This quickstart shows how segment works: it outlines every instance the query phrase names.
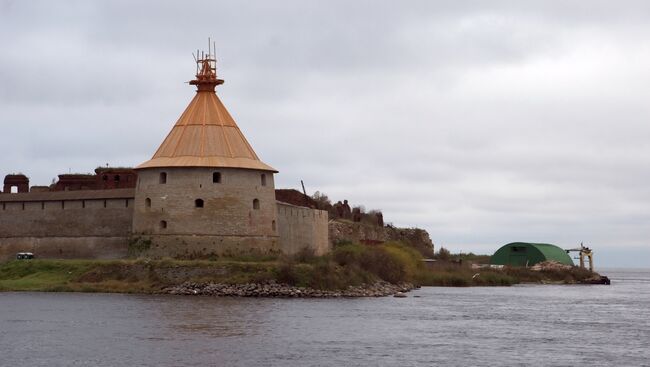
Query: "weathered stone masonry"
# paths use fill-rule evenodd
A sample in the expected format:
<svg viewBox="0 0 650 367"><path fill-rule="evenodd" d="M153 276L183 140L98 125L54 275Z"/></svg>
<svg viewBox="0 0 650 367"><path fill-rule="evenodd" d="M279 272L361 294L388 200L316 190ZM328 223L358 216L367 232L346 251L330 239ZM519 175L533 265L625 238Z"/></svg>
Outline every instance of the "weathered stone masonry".
<svg viewBox="0 0 650 367"><path fill-rule="evenodd" d="M305 248L312 249L316 255L322 255L326 253L330 250L330 245L328 241L328 215L327 211L296 206L280 202L277 203L278 217L278 225L281 243L283 252L291 254L295 253Z"/></svg>
<svg viewBox="0 0 650 367"><path fill-rule="evenodd" d="M277 227L277 213L272 173L263 171L226 168L214 168L168 167L147 169L139 172L137 188L135 194L134 234L142 236L153 243L148 253L160 256L182 256L280 252ZM161 183L161 174L166 178Z"/></svg>
<svg viewBox="0 0 650 367"><path fill-rule="evenodd" d="M59 258L118 258L126 256L128 239L131 234L134 201L132 188L117 190L59 192L4 194L0 195L0 259L13 258L18 251L32 251L40 257Z"/></svg>
<svg viewBox="0 0 650 367"><path fill-rule="evenodd" d="M133 189L97 190L0 195L0 260L12 259L17 252L31 251L41 258L122 258L127 256L129 243L138 239L151 239L147 233L132 231L133 214L138 207ZM204 229L195 226L196 233L192 233L163 214L163 207L152 198L152 216L150 221L140 222L139 226L150 226L155 240L146 255L154 257L176 256L180 257L259 252L278 252L292 254L305 248L312 248L316 254L325 254L330 248L327 237L328 219L327 212L288 204L269 199L268 207L275 207L276 213L267 213L257 217L260 225L266 223L271 233L275 231L276 235L256 237L237 234L241 230L237 224L221 226L221 231L231 228L232 232L218 235L206 234ZM170 233L158 236L154 233L160 232L158 218L166 218ZM188 192L184 201L193 205L195 196ZM219 226L220 218L207 221L206 226ZM210 211L211 200L207 200L203 209ZM180 227L181 231L174 231L174 226ZM229 212L228 207L222 207L225 213ZM194 210L184 203L186 210ZM160 201L164 195L154 198ZM234 215L231 220L239 219Z"/></svg>

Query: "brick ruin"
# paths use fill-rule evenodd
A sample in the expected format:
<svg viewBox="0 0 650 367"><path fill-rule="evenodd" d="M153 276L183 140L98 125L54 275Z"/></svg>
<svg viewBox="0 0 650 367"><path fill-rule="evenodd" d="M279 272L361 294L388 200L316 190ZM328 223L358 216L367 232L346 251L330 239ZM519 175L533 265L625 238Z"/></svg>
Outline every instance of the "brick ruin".
<svg viewBox="0 0 650 367"><path fill-rule="evenodd" d="M293 205L297 206L306 207L313 209L323 209L318 207L318 203L312 198L297 190L293 189L276 189L275 194L276 200Z"/></svg>
<svg viewBox="0 0 650 367"><path fill-rule="evenodd" d="M294 205L327 211L329 216L329 240L332 245L348 242L357 242L369 245L376 245L390 241L402 242L415 248L426 257L432 257L434 253L434 245L427 231L417 228L400 228L384 223L383 213L377 209L366 212L362 206L351 207L348 200L338 201L333 204L327 196L318 192L312 197L306 195L302 192L292 189L278 189L275 196L278 201Z"/></svg>
<svg viewBox="0 0 650 367"><path fill-rule="evenodd" d="M21 174L7 174L4 179L4 184L2 193L13 193L11 192L20 193L24 193L29 192L29 179L25 175Z"/></svg>
<svg viewBox="0 0 650 367"><path fill-rule="evenodd" d="M132 168L123 168L102 167L95 169L95 174L59 174L56 182L49 186L29 186L29 178L23 174L9 174L5 176L3 189L0 193L17 193L61 191L94 190L120 189L123 188L135 188L137 180L137 172Z"/></svg>

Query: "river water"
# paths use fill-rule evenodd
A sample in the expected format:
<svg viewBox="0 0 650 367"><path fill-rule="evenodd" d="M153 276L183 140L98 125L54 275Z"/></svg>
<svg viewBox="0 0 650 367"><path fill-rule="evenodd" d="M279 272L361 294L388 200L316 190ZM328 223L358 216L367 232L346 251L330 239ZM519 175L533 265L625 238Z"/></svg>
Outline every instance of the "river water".
<svg viewBox="0 0 650 367"><path fill-rule="evenodd" d="M533 285L491 288L447 288L427 287L411 292L408 298L334 299L246 299L193 296L168 296L56 293L0 293L0 366L423 366L650 366L650 270L610 270L601 272L612 278L612 286L543 286Z"/></svg>

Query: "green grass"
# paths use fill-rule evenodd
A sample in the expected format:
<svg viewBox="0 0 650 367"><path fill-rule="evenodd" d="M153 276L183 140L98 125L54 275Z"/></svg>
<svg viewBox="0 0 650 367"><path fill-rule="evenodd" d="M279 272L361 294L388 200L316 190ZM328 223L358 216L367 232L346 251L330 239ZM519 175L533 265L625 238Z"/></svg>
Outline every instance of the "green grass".
<svg viewBox="0 0 650 367"><path fill-rule="evenodd" d="M456 266L447 268L431 269L419 273L417 283L424 286L450 286L457 287L480 286L509 286L520 282L518 278L509 275L497 270L473 270L468 267L463 267Z"/></svg>
<svg viewBox="0 0 650 367"><path fill-rule="evenodd" d="M129 260L49 260L45 259L23 260L16 260L0 263L0 291L71 291L137 293L155 293L166 287L182 283L186 281L227 283L232 284L267 281L275 278L275 269L280 265L268 259L250 259L260 261L243 261L220 257L218 260L176 260L172 259L152 260L139 259Z"/></svg>
<svg viewBox="0 0 650 367"><path fill-rule="evenodd" d="M0 264L0 290L48 290L63 286L76 277L86 272L89 268L93 266L93 261L87 260L15 260Z"/></svg>

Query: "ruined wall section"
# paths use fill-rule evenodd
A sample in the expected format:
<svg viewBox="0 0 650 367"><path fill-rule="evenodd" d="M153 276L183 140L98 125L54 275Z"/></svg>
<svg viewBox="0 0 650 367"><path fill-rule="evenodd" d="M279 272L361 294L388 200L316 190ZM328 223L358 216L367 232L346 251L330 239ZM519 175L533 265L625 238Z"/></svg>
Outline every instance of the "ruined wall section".
<svg viewBox="0 0 650 367"><path fill-rule="evenodd" d="M426 257L432 257L434 252L434 245L427 231L419 228L401 228L389 226L378 226L365 223L361 223L338 219L330 221L329 226L329 238L331 245L346 241L357 243L377 244L390 241L401 242L415 248Z"/></svg>
<svg viewBox="0 0 650 367"><path fill-rule="evenodd" d="M10 174L5 176L3 189L0 193L5 193L7 194L12 193L12 187L16 189L16 193L25 193L29 192L29 179L25 175L21 174Z"/></svg>
<svg viewBox="0 0 650 367"><path fill-rule="evenodd" d="M296 206L287 203L277 202L278 218L278 227L280 238L280 247L282 252L286 254L294 254L305 248L313 250L316 255L322 255L330 251L331 247L328 238L328 211Z"/></svg>
<svg viewBox="0 0 650 367"><path fill-rule="evenodd" d="M94 190L70 192L42 192L0 195L0 260L13 258L17 252L25 251L32 252L39 258L120 258L126 256L132 224L134 202L133 197L134 193L133 189L121 189L117 190Z"/></svg>

